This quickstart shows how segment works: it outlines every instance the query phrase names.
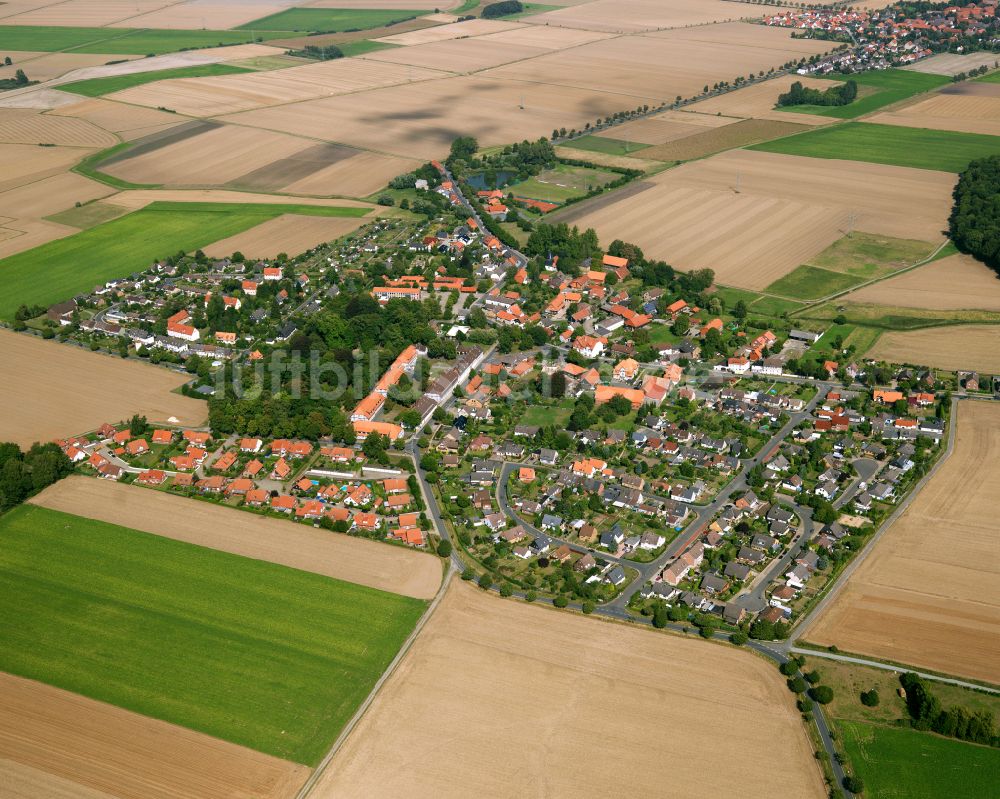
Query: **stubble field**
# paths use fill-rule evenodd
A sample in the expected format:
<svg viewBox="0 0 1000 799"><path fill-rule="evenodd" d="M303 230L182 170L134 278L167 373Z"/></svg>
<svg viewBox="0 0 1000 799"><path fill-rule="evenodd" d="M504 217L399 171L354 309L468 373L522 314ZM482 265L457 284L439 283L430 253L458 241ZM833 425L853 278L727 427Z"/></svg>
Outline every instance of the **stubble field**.
<svg viewBox="0 0 1000 799"><path fill-rule="evenodd" d="M5 721L0 727L0 782L5 799L175 799L291 799L309 774L308 768L200 733L21 677L0 673L0 713Z"/></svg>
<svg viewBox="0 0 1000 799"><path fill-rule="evenodd" d="M978 84L995 90L991 94L937 94L916 104L895 111L878 114L870 118L872 122L915 128L946 130L1000 136L1000 84Z"/></svg>
<svg viewBox="0 0 1000 799"><path fill-rule="evenodd" d="M714 22L723 22L747 18L760 19L763 15L777 11L774 7L716 0L621 0L596 0L594 2L582 4L527 17L523 21L533 24L559 26L592 30L629 33L667 28L677 28Z"/></svg>
<svg viewBox="0 0 1000 799"><path fill-rule="evenodd" d="M783 681L771 665L746 653L652 633L498 599L455 580L430 621L321 778L313 794L318 799L404 795L413 799L481 796L664 795L769 795L776 792L803 798L824 796L812 750ZM704 754L724 741L725 751L740 752L739 757L719 757L706 769ZM583 756L599 741L600 756Z"/></svg>
<svg viewBox="0 0 1000 799"><path fill-rule="evenodd" d="M118 141L114 135L83 119L73 117L42 114L32 110L12 109L0 109L0 143L11 144L56 145L87 148L105 148L115 145Z"/></svg>
<svg viewBox="0 0 1000 799"><path fill-rule="evenodd" d="M992 510L1000 487L1000 407L992 403L964 400L958 406L957 435L954 452L912 502L900 519L889 528L861 566L851 575L838 597L805 635L810 641L825 645L836 644L840 649L995 683L1000 682L1000 544ZM939 335L946 339L955 328L947 328Z"/></svg>
<svg viewBox="0 0 1000 799"><path fill-rule="evenodd" d="M31 501L37 505L113 524L128 525L149 533L258 560L262 560L381 590L421 599L430 599L437 591L442 576L438 559L422 552L332 533L281 519L268 518L147 489L77 476L72 476L50 487Z"/></svg>
<svg viewBox="0 0 1000 799"><path fill-rule="evenodd" d="M899 276L871 285L844 297L843 301L940 310L954 310L977 309L1000 311L1000 277L983 264L970 256L957 254L933 262Z"/></svg>
<svg viewBox="0 0 1000 799"><path fill-rule="evenodd" d="M888 331L882 335L874 347L865 355L869 358L882 359L895 363L910 363L950 370L966 369L991 373L1000 371L1000 325L959 325L944 327L931 327L910 331Z"/></svg>
<svg viewBox="0 0 1000 799"><path fill-rule="evenodd" d="M292 257L325 242L332 241L352 232L368 220L358 218L352 219L304 216L292 214L284 214L240 233L205 246L202 250L210 257L226 257L238 251L250 258L273 258L283 252Z"/></svg>
<svg viewBox="0 0 1000 799"><path fill-rule="evenodd" d="M13 441L23 446L65 437L95 429L105 422L118 422L139 413L158 423L176 419L180 424L195 425L203 423L207 415L206 403L171 392L185 381L185 377L164 369L89 352L82 349L0 329L0 349L5 354L7 370L18 378L0 380L0 407L7 409L0 420L0 441Z"/></svg>
<svg viewBox="0 0 1000 799"><path fill-rule="evenodd" d="M904 239L935 240L946 223L954 177L944 173L883 166L786 157L736 150L669 170L631 187L628 191L575 206L555 219L595 229L603 241L618 238L639 244L647 253L683 269L712 268L721 284L760 290L812 258L846 233L853 213L855 229Z"/></svg>

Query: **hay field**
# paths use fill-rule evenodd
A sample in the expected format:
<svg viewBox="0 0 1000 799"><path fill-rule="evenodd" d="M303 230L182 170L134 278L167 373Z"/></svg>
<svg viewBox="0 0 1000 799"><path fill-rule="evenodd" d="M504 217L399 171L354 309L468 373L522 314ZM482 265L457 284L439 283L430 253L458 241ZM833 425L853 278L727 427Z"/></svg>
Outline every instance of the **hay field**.
<svg viewBox="0 0 1000 799"><path fill-rule="evenodd" d="M418 168L421 161L374 153L359 151L354 155L317 170L311 174L282 187L283 192L302 195L366 197L385 187L392 178Z"/></svg>
<svg viewBox="0 0 1000 799"><path fill-rule="evenodd" d="M974 370L990 373L1000 373L1000 326L988 325L960 325L941 327L930 327L912 331L886 331L865 357L899 363L909 363L949 370Z"/></svg>
<svg viewBox="0 0 1000 799"><path fill-rule="evenodd" d="M987 402L963 401L958 406L957 433L954 452L848 580L840 594L806 634L810 641L855 652L1000 684L1000 539L994 522L996 497L1000 495L1000 406ZM955 327L936 334L947 340Z"/></svg>
<svg viewBox="0 0 1000 799"><path fill-rule="evenodd" d="M491 80L482 73L475 76L446 78L257 110L221 117L222 121L286 132L412 158L437 158L446 152L456 135L474 135L483 147L549 135L554 128L577 126L636 104L636 98L604 92L506 80ZM477 97L476 102L469 103L468 97Z"/></svg>
<svg viewBox="0 0 1000 799"><path fill-rule="evenodd" d="M240 233L205 246L201 249L210 257L224 257L239 251L252 258L273 258L283 252L293 257L322 243L334 240L355 230L369 220L358 218L346 218L306 216L291 214L284 214Z"/></svg>
<svg viewBox="0 0 1000 799"><path fill-rule="evenodd" d="M523 27L520 23L500 20L474 19L463 22L444 25L380 37L377 41L404 46L419 45L460 38L484 35Z"/></svg>
<svg viewBox="0 0 1000 799"><path fill-rule="evenodd" d="M869 119L873 122L917 128L925 128L1000 136L1000 84L980 84L976 87L988 88L989 93L975 94L939 93L917 103L898 110L876 114Z"/></svg>
<svg viewBox="0 0 1000 799"><path fill-rule="evenodd" d="M526 23L622 33L630 33L744 19L758 19L777 10L771 6L724 2L720 0L597 0L523 18Z"/></svg>
<svg viewBox="0 0 1000 799"><path fill-rule="evenodd" d="M52 111L50 115L71 117L85 120L105 130L118 134L123 140L128 141L182 124L186 121L176 115L154 109L122 104L103 98L91 98L66 105Z"/></svg>
<svg viewBox="0 0 1000 799"><path fill-rule="evenodd" d="M901 68L909 71L952 76L960 72L966 72L984 65L992 68L1000 58L996 53L984 51L964 55L949 53L938 54Z"/></svg>
<svg viewBox="0 0 1000 799"><path fill-rule="evenodd" d="M807 88L827 89L840 83L801 76L783 75L773 79L758 83L715 97L700 101L688 107L691 112L705 114L720 114L730 116L779 120L802 124L829 124L832 120L828 118L809 114L775 111L778 95L787 92L793 82L800 82Z"/></svg>
<svg viewBox="0 0 1000 799"><path fill-rule="evenodd" d="M147 489L78 476L71 476L48 488L30 501L34 504L88 518L129 527L153 534L258 560L262 560L410 597L429 599L437 592L441 579L441 564L436 557L410 549L342 535L276 518L269 518Z"/></svg>
<svg viewBox="0 0 1000 799"><path fill-rule="evenodd" d="M0 726L0 780L5 798L14 799L157 799L291 799L309 774L308 768L169 723L153 719L37 682L0 672L0 711L5 723Z"/></svg>
<svg viewBox="0 0 1000 799"><path fill-rule="evenodd" d="M310 794L318 799L389 796L410 798L667 795L764 796L779 793L803 799L825 795L809 742L784 683L771 664L735 649L639 630L495 598L455 579L438 609ZM706 769L705 751L720 744L741 756L716 758Z"/></svg>
<svg viewBox="0 0 1000 799"><path fill-rule="evenodd" d="M996 273L971 256L956 254L933 262L901 275L866 287L843 297L842 301L938 310L955 310L978 309L1000 311L1000 280Z"/></svg>
<svg viewBox="0 0 1000 799"><path fill-rule="evenodd" d="M677 95L689 97L700 93L703 87L723 79L732 80L733 76L776 67L790 59L790 53L771 47L734 47L724 42L687 40L665 36L661 37L630 36L605 39L537 58L492 69L482 74L492 77L560 85L597 91L611 91L629 95L635 99L620 110L634 108L647 98L672 102ZM826 43L811 40L817 53L826 49ZM721 5L734 6L738 4L720 2Z"/></svg>
<svg viewBox="0 0 1000 799"><path fill-rule="evenodd" d="M8 108L0 110L0 143L21 144L49 144L100 149L110 147L118 143L118 139L111 133L98 127L84 119L39 113L33 110Z"/></svg>
<svg viewBox="0 0 1000 799"><path fill-rule="evenodd" d="M193 425L204 423L208 407L201 401L170 392L187 379L170 371L134 361L101 355L70 346L0 329L0 350L4 352L6 368L18 378L0 381L0 404L6 411L0 419L0 440L27 446L37 441L48 441L95 429L105 422L117 422L138 413L158 422L176 419L180 424Z"/></svg>
<svg viewBox="0 0 1000 799"><path fill-rule="evenodd" d="M661 258L681 269L712 268L721 284L760 290L818 254L844 234L850 213L856 213L856 229L906 239L935 240L946 225L954 177L945 173L868 164L793 157L777 158L772 154L735 150L669 170L611 195L578 204L553 218L583 227L594 227L603 241L618 238L638 244L653 257Z"/></svg>
<svg viewBox="0 0 1000 799"><path fill-rule="evenodd" d="M153 108L165 107L189 116L215 116L269 106L357 92L387 86L442 77L444 73L403 65L356 58L345 58L284 69L215 77L175 79L146 84L109 95L110 99Z"/></svg>

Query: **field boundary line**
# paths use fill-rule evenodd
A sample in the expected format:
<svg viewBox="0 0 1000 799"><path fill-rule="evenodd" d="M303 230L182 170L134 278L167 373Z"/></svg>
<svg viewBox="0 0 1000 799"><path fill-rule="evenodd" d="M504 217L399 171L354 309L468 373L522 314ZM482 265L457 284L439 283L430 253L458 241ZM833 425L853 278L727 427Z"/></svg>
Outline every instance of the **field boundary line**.
<svg viewBox="0 0 1000 799"><path fill-rule="evenodd" d="M294 799L305 799L312 791L354 729L371 706L383 686L394 672L417 638L439 605L445 594L456 571L454 564L450 564L437 593L389 665L376 682L371 691L345 726L326 754L297 793Z"/></svg>

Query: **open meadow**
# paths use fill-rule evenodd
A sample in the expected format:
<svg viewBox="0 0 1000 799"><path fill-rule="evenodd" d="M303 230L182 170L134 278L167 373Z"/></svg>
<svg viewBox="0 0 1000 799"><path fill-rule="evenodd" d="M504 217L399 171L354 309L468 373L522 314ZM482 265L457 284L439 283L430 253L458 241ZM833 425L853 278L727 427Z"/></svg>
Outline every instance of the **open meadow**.
<svg viewBox="0 0 1000 799"><path fill-rule="evenodd" d="M884 334L866 357L885 360L895 363L907 363L925 365L948 370L977 370L987 372L1000 372L1000 326L964 324L950 327L926 327L920 330L890 331Z"/></svg>
<svg viewBox="0 0 1000 799"><path fill-rule="evenodd" d="M145 532L246 557L269 562L419 599L430 599L437 592L441 578L440 562L432 556L407 548L390 546L273 518L268 518L160 492L72 475L33 498L33 504L113 524L129 525Z"/></svg>
<svg viewBox="0 0 1000 799"><path fill-rule="evenodd" d="M426 606L421 601L33 505L23 505L0 517L0 565L10 620L0 631L0 669L182 726L297 763L315 765L399 649Z"/></svg>
<svg viewBox="0 0 1000 799"><path fill-rule="evenodd" d="M621 192L575 205L553 218L596 230L602 240L621 239L639 244L650 256L661 258L681 269L712 268L721 284L760 290L822 252L847 232L853 214L855 230L899 238L931 241L941 236L948 216L953 176L944 173L856 163L841 163L736 150L684 165L632 184Z"/></svg>
<svg viewBox="0 0 1000 799"><path fill-rule="evenodd" d="M825 796L812 749L783 681L770 663L735 649L708 645L514 602L505 602L456 580L425 628L320 779L312 795L318 799L404 795L412 799L482 796L661 795L667 782L672 794L765 796L777 792L804 798ZM707 770L702 754L721 739L741 757L720 758ZM596 741L600 741L600 757L580 757Z"/></svg>
<svg viewBox="0 0 1000 799"><path fill-rule="evenodd" d="M26 448L36 441L44 442L97 429L103 422L118 422L138 413L156 422L175 420L178 424L201 425L207 417L207 408L204 402L174 392L187 378L183 375L135 361L93 353L80 348L0 329L0 349L4 352L8 370L18 378L0 381L0 406L8 410L0 418L0 441L13 441Z"/></svg>
<svg viewBox="0 0 1000 799"><path fill-rule="evenodd" d="M991 511L1000 488L1000 407L992 403L963 400L958 406L957 433L954 451L848 580L835 599L804 635L809 641L823 645L836 645L843 650L1000 684L1000 557L1000 541ZM944 339L963 328L946 328L936 334ZM951 342L955 352L962 352L962 343Z"/></svg>
<svg viewBox="0 0 1000 799"><path fill-rule="evenodd" d="M0 727L0 783L5 799L178 799L291 799L308 776L309 768L172 724L135 713L34 681L0 672L0 715L5 721Z"/></svg>

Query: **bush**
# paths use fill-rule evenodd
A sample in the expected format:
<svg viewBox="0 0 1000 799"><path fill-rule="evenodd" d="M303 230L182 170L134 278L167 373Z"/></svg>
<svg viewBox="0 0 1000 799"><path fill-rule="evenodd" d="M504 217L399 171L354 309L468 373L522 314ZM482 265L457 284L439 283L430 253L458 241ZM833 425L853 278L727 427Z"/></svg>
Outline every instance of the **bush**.
<svg viewBox="0 0 1000 799"><path fill-rule="evenodd" d="M862 692L860 697L862 704L868 707L875 707L879 705L880 699L877 690L873 688L867 691Z"/></svg>
<svg viewBox="0 0 1000 799"><path fill-rule="evenodd" d="M557 596L553 601L553 605L558 608L566 608L568 605L568 599L564 596Z"/></svg>
<svg viewBox="0 0 1000 799"><path fill-rule="evenodd" d="M657 607L653 614L652 623L655 628L660 629L666 628L669 618L668 612L662 607Z"/></svg>
<svg viewBox="0 0 1000 799"><path fill-rule="evenodd" d="M447 540L441 540L438 544L436 550L438 555L443 558L447 558L451 556L453 548L451 542Z"/></svg>
<svg viewBox="0 0 1000 799"><path fill-rule="evenodd" d="M821 678L821 673L817 670L813 670L804 674L805 679L812 685L818 684Z"/></svg>
<svg viewBox="0 0 1000 799"><path fill-rule="evenodd" d="M510 583L503 583L500 587L499 592L502 597L510 597L513 593L513 588Z"/></svg>
<svg viewBox="0 0 1000 799"><path fill-rule="evenodd" d="M779 667L780 672L784 675L790 677L794 675L798 671L799 667L798 663L794 660L790 660L781 664Z"/></svg>
<svg viewBox="0 0 1000 799"><path fill-rule="evenodd" d="M477 582L480 588L487 590L492 587L494 581L493 580L492 576L486 573L482 573L479 577Z"/></svg>
<svg viewBox="0 0 1000 799"><path fill-rule="evenodd" d="M856 794L861 794L864 790L864 784L860 777L848 775L844 777L842 784L845 789L850 792Z"/></svg>
<svg viewBox="0 0 1000 799"><path fill-rule="evenodd" d="M730 635L729 641L737 646L743 646L748 642L749 638L748 634L742 631L738 631Z"/></svg>
<svg viewBox="0 0 1000 799"><path fill-rule="evenodd" d="M534 602L537 598L537 593L533 590L529 590L525 595L525 600L529 602Z"/></svg>
<svg viewBox="0 0 1000 799"><path fill-rule="evenodd" d="M833 698L834 694L832 688L824 685L820 685L809 688L809 695L812 699L820 704L828 704Z"/></svg>
<svg viewBox="0 0 1000 799"><path fill-rule="evenodd" d="M595 602L589 601L585 601L582 605L582 612L585 614L592 614L596 608Z"/></svg>
<svg viewBox="0 0 1000 799"><path fill-rule="evenodd" d="M461 576L463 580L468 581L472 581L475 577L475 571L471 568L466 568L463 572Z"/></svg>

